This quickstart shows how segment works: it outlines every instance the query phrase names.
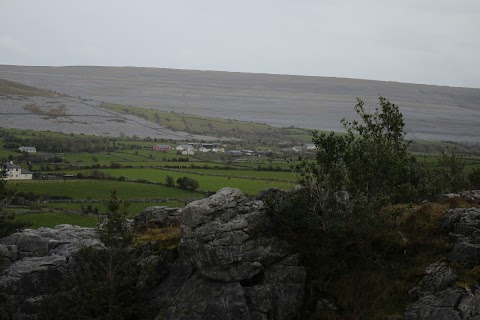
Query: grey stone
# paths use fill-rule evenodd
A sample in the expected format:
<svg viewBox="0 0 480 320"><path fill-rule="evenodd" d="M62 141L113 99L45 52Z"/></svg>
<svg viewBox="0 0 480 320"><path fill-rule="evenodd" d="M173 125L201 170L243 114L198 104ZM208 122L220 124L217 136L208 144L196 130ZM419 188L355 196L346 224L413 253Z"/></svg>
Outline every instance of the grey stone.
<svg viewBox="0 0 480 320"><path fill-rule="evenodd" d="M448 267L448 263L444 262L437 261L428 266L425 271L426 275L420 283L421 288L426 291L431 292L435 292L446 289L457 280L457 276L452 268Z"/></svg>
<svg viewBox="0 0 480 320"><path fill-rule="evenodd" d="M42 301L42 297L52 285L58 284L63 277L64 273L73 270L75 260L71 259L72 255L85 245L102 246L94 230L90 228L84 228L68 225L60 225L53 229L45 228L34 230L28 229L22 232L13 234L0 240L0 256L5 257L11 262L6 266L0 279L0 319L35 319L38 308L38 304Z"/></svg>
<svg viewBox="0 0 480 320"><path fill-rule="evenodd" d="M182 225L184 232L180 247L187 252L193 264L202 275L210 279L231 282L249 279L257 274L266 266L286 256L288 251L288 245L265 231L269 223L269 220L262 201L248 199L237 189L225 188L209 198L193 202L186 206L182 213Z"/></svg>
<svg viewBox="0 0 480 320"><path fill-rule="evenodd" d="M426 275L420 284L420 287L412 289L412 293L416 293L420 298L413 304L408 307L405 314L406 320L433 320L454 319L473 320L480 319L480 290L476 290L474 294L467 288L452 288L448 287L455 281L455 272L444 262L436 262L427 268ZM471 268L480 264L480 208L459 209L449 209L441 226L450 233L450 237L455 243L452 251L449 256L450 260L460 262L465 268Z"/></svg>
<svg viewBox="0 0 480 320"><path fill-rule="evenodd" d="M250 319L250 315L242 286L237 282L225 283L209 280L198 275L189 279L184 285L165 315L165 319L170 320L188 320L246 320Z"/></svg>
<svg viewBox="0 0 480 320"><path fill-rule="evenodd" d="M145 229L150 226L151 227L161 228L180 224L180 210L176 208L171 208L164 206L154 206L152 207L146 208L140 213L134 217L133 226L135 229L140 231Z"/></svg>
<svg viewBox="0 0 480 320"><path fill-rule="evenodd" d="M146 292L148 302L162 311L161 315L168 319L264 319L292 320L297 318L297 313L303 302L306 273L297 254L293 254L287 243L272 235L270 219L261 200L247 198L238 189L224 188L213 196L192 203L182 210L157 207L144 210L143 215L134 222L135 229L140 230L152 224L159 227L181 222L183 237L176 251L159 251L151 243L143 247L144 262L153 267L153 274L143 274L139 280L139 288ZM35 319L39 306L49 287L60 282L66 273L75 271L76 266L75 255L81 247L88 246L99 249L104 248L94 229L76 227L68 225L60 225L55 228L41 228L37 230L28 230L0 239L0 262L4 269L0 281L0 319Z"/></svg>

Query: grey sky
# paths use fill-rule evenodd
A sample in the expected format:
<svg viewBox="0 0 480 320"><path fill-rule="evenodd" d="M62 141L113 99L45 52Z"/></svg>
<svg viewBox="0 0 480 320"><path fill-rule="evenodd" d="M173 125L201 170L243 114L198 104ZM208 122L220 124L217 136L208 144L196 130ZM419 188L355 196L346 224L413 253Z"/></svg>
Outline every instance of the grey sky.
<svg viewBox="0 0 480 320"><path fill-rule="evenodd" d="M328 76L472 87L480 88L480 1L476 0L284 0L137 0L133 1L113 0L0 0L0 64L37 65L86 65L143 66L172 68Z"/></svg>

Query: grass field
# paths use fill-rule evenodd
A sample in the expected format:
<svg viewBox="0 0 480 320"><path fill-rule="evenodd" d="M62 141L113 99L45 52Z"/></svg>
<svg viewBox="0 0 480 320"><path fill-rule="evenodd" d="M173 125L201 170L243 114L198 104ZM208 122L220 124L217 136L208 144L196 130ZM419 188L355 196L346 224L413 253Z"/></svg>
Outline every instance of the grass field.
<svg viewBox="0 0 480 320"><path fill-rule="evenodd" d="M267 137L270 139L283 139L288 138L292 140L307 142L311 140L311 130L296 128L280 128L258 123L228 119L209 117L180 113L157 110L111 103L104 103L102 107L119 113L132 114L174 130L197 134L221 137L248 138L254 138Z"/></svg>
<svg viewBox="0 0 480 320"><path fill-rule="evenodd" d="M26 85L21 84L17 82L7 81L9 80L0 79L0 94L10 95L33 96L53 97L60 96L60 94L58 94L37 88Z"/></svg>
<svg viewBox="0 0 480 320"><path fill-rule="evenodd" d="M166 187L167 186L149 184L130 182L102 180L78 180L56 181L45 181L29 180L27 181L18 181L8 184L9 187L16 187L19 192L32 192L36 194L43 195L71 196L75 199L98 199L103 200L109 198L111 189L116 189L121 197L128 199L198 199L204 196L202 193Z"/></svg>
<svg viewBox="0 0 480 320"><path fill-rule="evenodd" d="M129 179L142 179L153 182L165 183L167 176L171 176L176 181L179 177L188 176L198 181L200 185L199 190L211 192L215 192L224 187L229 187L238 188L243 192L247 194L253 195L264 189L273 188L290 189L296 184L285 182L277 182L266 180L253 180L250 178L236 178L225 176L211 176L204 174L185 172L165 169L139 168L126 169L123 168L119 169L98 169L99 171L107 173L113 177L118 177L122 176ZM88 175L89 170L71 170L66 173L75 174L81 172ZM177 188L166 188L169 189L173 189L177 190Z"/></svg>
<svg viewBox="0 0 480 320"><path fill-rule="evenodd" d="M42 205L42 207L47 208L66 210L77 211L81 212L82 208L86 208L87 206L91 206L92 210L97 209L98 213L102 214L106 213L106 209L104 204L98 203L47 203ZM154 206L165 206L173 208L179 208L184 207L185 203L177 201L167 201L163 202L158 202L138 203L130 202L127 208L130 218L136 215L146 208Z"/></svg>
<svg viewBox="0 0 480 320"><path fill-rule="evenodd" d="M261 179L270 180L278 180L287 181L293 183L297 181L293 172L273 171L265 171L243 170L234 170L236 169L228 170L223 170L217 169L213 170L209 169L199 169L196 168L192 169L186 169L186 171L193 173L207 174L211 174L224 176L229 177L241 177Z"/></svg>
<svg viewBox="0 0 480 320"><path fill-rule="evenodd" d="M76 214L69 214L58 212L47 212L43 213L16 214L15 219L23 221L28 221L32 223L32 225L30 228L36 229L40 227L48 227L52 228L60 224L68 224L77 225L83 227L94 227L98 222L98 218L90 216L84 216Z"/></svg>

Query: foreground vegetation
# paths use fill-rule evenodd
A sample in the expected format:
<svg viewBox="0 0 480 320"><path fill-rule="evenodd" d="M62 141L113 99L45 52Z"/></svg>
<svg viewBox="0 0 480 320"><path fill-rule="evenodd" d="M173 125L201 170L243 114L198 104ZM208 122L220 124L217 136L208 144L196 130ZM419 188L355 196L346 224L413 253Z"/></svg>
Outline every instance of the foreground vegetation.
<svg viewBox="0 0 480 320"><path fill-rule="evenodd" d="M358 100L356 110L360 120L351 122L343 120L347 135L315 133L313 140L318 149L315 163L306 161L295 166L301 188L293 192L285 193L281 199L273 198L269 201L269 212L277 223L277 231L280 236L292 242L303 255L309 269L308 298L304 317L310 319L383 319L389 315L402 315L409 300L407 293L417 282L427 266L445 255L449 248L448 236L441 229L441 219L449 204L416 204L431 199L440 193L455 192L480 187L479 169L467 173L463 169L463 163L455 154L445 155L435 163L425 161L421 162L408 152L408 143L405 139L403 118L397 107L381 96L378 109L373 113L367 112L362 101ZM339 309L317 308L319 299L328 297ZM455 207L466 204L456 202L450 204Z"/></svg>

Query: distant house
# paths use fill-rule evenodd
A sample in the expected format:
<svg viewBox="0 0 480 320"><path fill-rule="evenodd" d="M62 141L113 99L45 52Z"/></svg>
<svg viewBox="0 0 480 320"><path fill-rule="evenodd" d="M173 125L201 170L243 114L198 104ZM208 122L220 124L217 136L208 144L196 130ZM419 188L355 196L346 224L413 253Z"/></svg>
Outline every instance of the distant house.
<svg viewBox="0 0 480 320"><path fill-rule="evenodd" d="M176 148L177 151L183 151L191 149L192 150L194 149L192 145L190 144L181 144L183 145L178 145Z"/></svg>
<svg viewBox="0 0 480 320"><path fill-rule="evenodd" d="M36 153L37 152L36 147L22 146L17 149L21 152L34 153Z"/></svg>
<svg viewBox="0 0 480 320"><path fill-rule="evenodd" d="M172 150L172 147L168 145L157 144L152 148L156 151L167 151Z"/></svg>
<svg viewBox="0 0 480 320"><path fill-rule="evenodd" d="M317 148L315 144L307 143L308 144L304 144L304 146L303 146L306 151L313 151L317 150Z"/></svg>
<svg viewBox="0 0 480 320"><path fill-rule="evenodd" d="M255 153L254 152L253 150L241 150L242 153L246 155L251 156Z"/></svg>
<svg viewBox="0 0 480 320"><path fill-rule="evenodd" d="M225 149L222 147L215 147L210 151L215 152L221 152L221 153L225 152Z"/></svg>
<svg viewBox="0 0 480 320"><path fill-rule="evenodd" d="M25 169L23 169L19 166L12 163L14 162L12 161L6 163L6 174L4 178L6 180L31 180L33 177L33 173Z"/></svg>
<svg viewBox="0 0 480 320"><path fill-rule="evenodd" d="M212 150L213 149L208 149L208 148L201 146L203 147L198 148L199 153L200 152L205 152L203 153L207 152L211 152Z"/></svg>
<svg viewBox="0 0 480 320"><path fill-rule="evenodd" d="M228 153L226 154L229 154L233 156L242 156L243 154L243 152L239 150L231 150L226 152Z"/></svg>
<svg viewBox="0 0 480 320"><path fill-rule="evenodd" d="M184 155L194 155L195 153L194 149L192 148L190 149L189 149L181 151L181 154Z"/></svg>

